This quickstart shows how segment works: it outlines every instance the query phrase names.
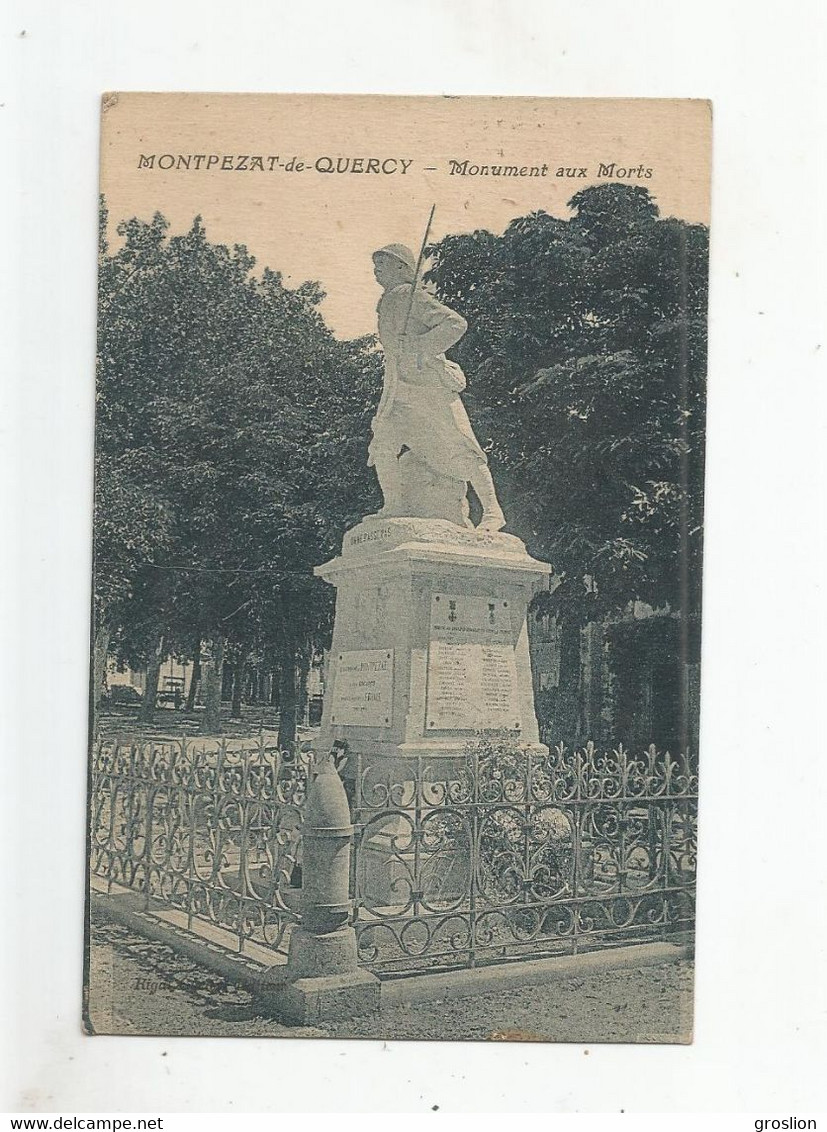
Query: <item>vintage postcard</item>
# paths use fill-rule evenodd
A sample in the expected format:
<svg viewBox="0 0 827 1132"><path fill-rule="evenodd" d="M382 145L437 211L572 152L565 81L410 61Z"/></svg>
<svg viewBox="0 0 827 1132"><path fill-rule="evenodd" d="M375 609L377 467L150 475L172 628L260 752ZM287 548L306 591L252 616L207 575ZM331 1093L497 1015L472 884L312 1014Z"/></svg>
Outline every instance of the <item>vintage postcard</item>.
<svg viewBox="0 0 827 1132"><path fill-rule="evenodd" d="M88 1033L684 1043L692 1040L711 115L705 101L112 93L102 103L88 911L84 1019Z"/></svg>

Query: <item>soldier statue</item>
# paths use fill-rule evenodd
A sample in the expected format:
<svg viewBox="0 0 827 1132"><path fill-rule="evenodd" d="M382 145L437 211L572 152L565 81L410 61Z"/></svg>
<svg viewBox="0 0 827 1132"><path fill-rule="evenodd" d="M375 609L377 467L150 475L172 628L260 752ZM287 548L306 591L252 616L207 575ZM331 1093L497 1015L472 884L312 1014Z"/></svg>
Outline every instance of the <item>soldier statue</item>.
<svg viewBox="0 0 827 1132"><path fill-rule="evenodd" d="M469 482L482 505L482 516L477 529L488 533L500 530L505 524L485 454L476 439L460 395L467 383L459 365L446 359L445 352L460 340L468 328L465 319L418 285L418 265L410 248L392 243L373 253L374 276L384 291L378 303L378 332L385 358L383 391L372 425L373 437L369 447L369 466L375 466L384 501L380 516L423 515L427 517L447 517L469 527L467 486ZM453 500L453 508L444 501Z"/></svg>

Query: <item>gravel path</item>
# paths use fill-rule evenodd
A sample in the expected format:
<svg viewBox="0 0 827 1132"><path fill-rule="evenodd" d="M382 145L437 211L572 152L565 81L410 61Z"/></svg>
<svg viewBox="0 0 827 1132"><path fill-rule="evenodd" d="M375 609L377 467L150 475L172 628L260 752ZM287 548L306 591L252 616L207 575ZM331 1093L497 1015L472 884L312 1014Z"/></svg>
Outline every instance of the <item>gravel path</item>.
<svg viewBox="0 0 827 1132"><path fill-rule="evenodd" d="M387 1039L425 1039L541 1041L561 1041L583 1043L644 1041L653 1042L685 1042L691 1039L692 963L682 962L622 970L617 970L580 978L560 978L542 985L448 1001L397 1006L383 1010L379 1019L358 1019L332 1028L335 1037L373 1037Z"/></svg>
<svg viewBox="0 0 827 1132"><path fill-rule="evenodd" d="M142 938L122 926L93 915L90 940L90 1021L94 1032L157 1035L334 1037L338 1038L568 1041L581 1043L645 1041L678 1042L691 1040L692 964L685 962L613 971L577 978L571 977L503 993L385 1008L378 1017L361 1018L320 1028L289 1026L264 1015L257 1009L249 993L175 953L171 947Z"/></svg>
<svg viewBox="0 0 827 1132"><path fill-rule="evenodd" d="M93 913L90 926L89 1020L94 1033L169 1036L328 1036L326 1032L306 1027L289 1026L263 1016L254 1007L248 992L177 953L170 946L149 940Z"/></svg>

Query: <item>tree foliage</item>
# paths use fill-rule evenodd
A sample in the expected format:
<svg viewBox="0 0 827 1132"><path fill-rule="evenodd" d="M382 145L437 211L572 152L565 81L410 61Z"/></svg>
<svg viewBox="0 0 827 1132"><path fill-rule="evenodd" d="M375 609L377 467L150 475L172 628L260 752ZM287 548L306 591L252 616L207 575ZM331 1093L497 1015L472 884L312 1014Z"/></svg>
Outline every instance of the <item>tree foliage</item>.
<svg viewBox="0 0 827 1132"><path fill-rule="evenodd" d="M123 246L111 253L106 240L106 214L102 207L99 289L95 554L96 620L112 629L124 658L140 664L164 635L167 651L188 651L195 636L216 637L294 653L326 638L333 607L326 586L312 577L312 567L337 552L342 530L377 505L376 490L365 464L364 442L379 381L379 361L371 340L337 342L319 314L322 291L311 282L291 291L275 271L256 274L254 258L243 248L211 244L198 217L185 235L170 237L166 220L157 213L150 223L134 219L118 226Z"/></svg>
<svg viewBox="0 0 827 1132"><path fill-rule="evenodd" d="M500 237L486 231L447 237L434 247L430 278L442 299L465 315L470 328L455 353L470 375L468 405L478 434L491 454L495 477L501 481L511 528L527 538L535 552L549 560L564 579L555 601L580 619L598 616L636 599L692 612L699 605L705 396L708 231L705 227L663 217L645 188L610 183L583 190L570 200L571 218L559 219L540 211L513 221Z"/></svg>

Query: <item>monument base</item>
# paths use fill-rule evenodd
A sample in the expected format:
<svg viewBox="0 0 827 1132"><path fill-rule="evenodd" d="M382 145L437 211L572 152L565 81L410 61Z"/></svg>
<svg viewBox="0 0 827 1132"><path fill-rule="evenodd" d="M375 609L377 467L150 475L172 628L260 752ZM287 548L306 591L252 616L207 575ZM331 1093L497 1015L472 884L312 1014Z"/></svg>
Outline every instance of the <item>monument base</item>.
<svg viewBox="0 0 827 1132"><path fill-rule="evenodd" d="M317 936L297 926L291 934L287 967L275 972L271 981L265 978L262 988L262 998L281 1018L301 1024L342 1019L375 1012L379 1009L381 984L376 976L358 968L355 930L350 926Z"/></svg>
<svg viewBox="0 0 827 1132"><path fill-rule="evenodd" d="M302 1025L311 1025L326 1021L348 1020L358 1016L375 1013L380 1009L381 981L367 971L360 970L348 975L321 976L307 977L285 985L270 1000L279 1016L287 1021Z"/></svg>
<svg viewBox="0 0 827 1132"><path fill-rule="evenodd" d="M541 749L534 707L526 619L529 602L538 590L548 585L551 568L528 555L520 539L504 533L483 532L441 519L373 516L346 533L341 556L316 569L316 573L337 587L335 626L328 667L320 743L323 750L343 739L370 764L388 760L453 759L461 767L469 743L487 731L506 731L520 747Z"/></svg>

